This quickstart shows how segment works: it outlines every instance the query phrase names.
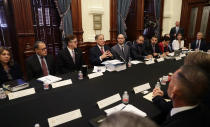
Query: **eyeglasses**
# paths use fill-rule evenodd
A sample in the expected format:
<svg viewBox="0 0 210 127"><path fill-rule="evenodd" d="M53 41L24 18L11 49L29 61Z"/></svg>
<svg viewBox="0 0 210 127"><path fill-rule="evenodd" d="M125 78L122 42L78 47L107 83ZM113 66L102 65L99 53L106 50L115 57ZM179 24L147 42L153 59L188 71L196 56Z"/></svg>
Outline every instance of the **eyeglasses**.
<svg viewBox="0 0 210 127"><path fill-rule="evenodd" d="M39 49L39 50L43 51L47 50L46 46L45 48Z"/></svg>

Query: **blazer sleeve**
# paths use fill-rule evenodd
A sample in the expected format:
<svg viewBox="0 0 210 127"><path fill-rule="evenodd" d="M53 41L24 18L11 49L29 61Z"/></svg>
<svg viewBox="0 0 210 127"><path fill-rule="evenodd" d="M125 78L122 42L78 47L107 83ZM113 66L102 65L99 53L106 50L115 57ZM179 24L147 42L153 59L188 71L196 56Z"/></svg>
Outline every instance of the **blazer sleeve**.
<svg viewBox="0 0 210 127"><path fill-rule="evenodd" d="M173 106L172 107L172 102L170 101L171 102L166 102L161 96L157 96L152 99L153 102L163 113L168 114L170 110L171 110Z"/></svg>
<svg viewBox="0 0 210 127"><path fill-rule="evenodd" d="M97 55L97 52L95 47L94 47L92 48L91 48L89 52L90 52L89 58L91 65L98 66L96 65L101 65L101 61L102 62L99 57L101 57Z"/></svg>
<svg viewBox="0 0 210 127"><path fill-rule="evenodd" d="M32 67L30 66L32 66L30 62L30 59L27 59L26 62L26 70L27 76L27 80L32 80L33 78L33 73L31 69Z"/></svg>
<svg viewBox="0 0 210 127"><path fill-rule="evenodd" d="M144 60L144 55L143 57L140 53L139 55L137 48L134 46L132 46L131 49L132 58L135 59L140 60Z"/></svg>
<svg viewBox="0 0 210 127"><path fill-rule="evenodd" d="M61 50L56 57L57 68L56 66L57 70L57 71L60 75L61 74L67 73L67 69L65 69L64 60L63 53Z"/></svg>

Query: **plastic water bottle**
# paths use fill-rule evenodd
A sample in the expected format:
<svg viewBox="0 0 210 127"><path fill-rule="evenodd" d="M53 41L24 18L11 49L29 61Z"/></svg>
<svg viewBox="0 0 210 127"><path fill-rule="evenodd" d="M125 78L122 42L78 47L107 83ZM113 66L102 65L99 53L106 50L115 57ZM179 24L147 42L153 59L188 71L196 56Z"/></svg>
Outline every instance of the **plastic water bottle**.
<svg viewBox="0 0 210 127"><path fill-rule="evenodd" d="M40 127L40 125L41 124L37 123L33 126L36 127Z"/></svg>
<svg viewBox="0 0 210 127"><path fill-rule="evenodd" d="M128 91L124 91L123 95L122 96L122 101L124 104L128 104L129 102L129 96L127 92Z"/></svg>
<svg viewBox="0 0 210 127"><path fill-rule="evenodd" d="M159 88L159 90L161 86L159 81L158 83L157 81L157 85L156 83L155 88Z"/></svg>
<svg viewBox="0 0 210 127"><path fill-rule="evenodd" d="M128 67L131 67L132 66L131 62L131 58L129 58L128 65Z"/></svg>
<svg viewBox="0 0 210 127"><path fill-rule="evenodd" d="M83 76L82 71L79 71L78 74L78 79L81 80L83 79Z"/></svg>
<svg viewBox="0 0 210 127"><path fill-rule="evenodd" d="M7 96L3 89L4 88L0 88L0 98L1 100L6 98Z"/></svg>

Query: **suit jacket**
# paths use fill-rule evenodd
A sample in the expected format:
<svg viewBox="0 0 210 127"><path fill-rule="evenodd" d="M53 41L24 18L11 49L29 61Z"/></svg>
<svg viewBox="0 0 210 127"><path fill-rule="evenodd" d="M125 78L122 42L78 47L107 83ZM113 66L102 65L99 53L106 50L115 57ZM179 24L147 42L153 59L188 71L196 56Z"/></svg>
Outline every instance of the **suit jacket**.
<svg viewBox="0 0 210 127"><path fill-rule="evenodd" d="M147 42L149 43L145 44L146 48L147 55L148 54L154 55L152 54L154 53L162 53L160 50L159 46L157 45L159 44L155 44L155 52L153 50L153 48L151 42Z"/></svg>
<svg viewBox="0 0 210 127"><path fill-rule="evenodd" d="M161 126L162 127L210 127L210 113L208 109L202 105L198 105L198 106L192 109L180 112L176 114L175 114L167 119Z"/></svg>
<svg viewBox="0 0 210 127"><path fill-rule="evenodd" d="M22 77L22 73L19 66L15 63L13 66L9 66L10 69L9 72L11 75L13 80L20 79L24 78ZM5 82L9 81L7 74L3 67L1 63L0 64L0 86Z"/></svg>
<svg viewBox="0 0 210 127"><path fill-rule="evenodd" d="M114 58L122 61L127 62L129 61L130 53L130 47L129 46L124 44L124 56L121 49L119 45L117 43L116 45L112 47L112 52L114 56Z"/></svg>
<svg viewBox="0 0 210 127"><path fill-rule="evenodd" d="M98 46L97 44L96 46L95 46L91 48L89 54L90 52L89 58L91 65L96 66L101 66L101 63L107 60L110 60L114 58L112 57L113 58L110 57L102 60L101 62L100 57L102 55L101 51ZM107 51L107 50L111 51L110 47L105 45L104 46L104 50Z"/></svg>
<svg viewBox="0 0 210 127"><path fill-rule="evenodd" d="M79 49L78 48L74 49L75 55L75 62L74 64L73 59L68 49L69 48L64 48L66 49L61 50L58 54L56 59L57 63L58 72L62 74L70 72L77 70L80 70L83 64L83 60L82 51Z"/></svg>
<svg viewBox="0 0 210 127"><path fill-rule="evenodd" d="M201 39L200 47L199 50L207 51L207 45L205 40L203 39ZM197 40L196 40L192 42L191 45L191 49L195 50L196 48L196 44Z"/></svg>
<svg viewBox="0 0 210 127"><path fill-rule="evenodd" d="M140 60L144 60L145 56L147 56L147 51L146 53L145 45L144 44L140 44L140 45L136 43L131 47L131 55L132 59Z"/></svg>
<svg viewBox="0 0 210 127"><path fill-rule="evenodd" d="M26 60L26 65L27 79L30 80L38 78L43 76L43 73L42 68L37 55L36 54L31 56ZM54 75L55 73L55 62L53 56L49 55L48 55L46 56L45 57L45 58L47 65L49 73L49 74Z"/></svg>
<svg viewBox="0 0 210 127"><path fill-rule="evenodd" d="M181 33L183 37L184 35L184 29L180 27L179 28L178 32L176 33L176 27L172 27L170 31L170 38L172 42L175 38L174 35L175 34L180 33Z"/></svg>

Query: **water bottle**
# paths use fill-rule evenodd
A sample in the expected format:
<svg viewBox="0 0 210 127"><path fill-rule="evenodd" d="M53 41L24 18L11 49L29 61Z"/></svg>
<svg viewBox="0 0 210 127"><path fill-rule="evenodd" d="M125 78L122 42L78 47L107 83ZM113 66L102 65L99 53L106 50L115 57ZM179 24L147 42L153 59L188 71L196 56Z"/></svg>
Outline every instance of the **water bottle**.
<svg viewBox="0 0 210 127"><path fill-rule="evenodd" d="M124 91L124 92L122 96L122 101L124 104L128 104L129 100L129 96L127 92L128 91Z"/></svg>
<svg viewBox="0 0 210 127"><path fill-rule="evenodd" d="M6 94L3 89L4 88L0 88L0 98L1 100L6 98L7 95Z"/></svg>
<svg viewBox="0 0 210 127"><path fill-rule="evenodd" d="M128 65L128 67L131 67L132 66L131 62L131 58L129 58Z"/></svg>
<svg viewBox="0 0 210 127"><path fill-rule="evenodd" d="M79 71L78 74L78 79L81 80L83 79L83 76L82 71Z"/></svg>
<svg viewBox="0 0 210 127"><path fill-rule="evenodd" d="M33 126L36 127L40 127L40 125L41 124L37 123Z"/></svg>
<svg viewBox="0 0 210 127"><path fill-rule="evenodd" d="M159 90L161 86L159 81L158 83L157 81L157 85L156 83L155 88L159 88Z"/></svg>

